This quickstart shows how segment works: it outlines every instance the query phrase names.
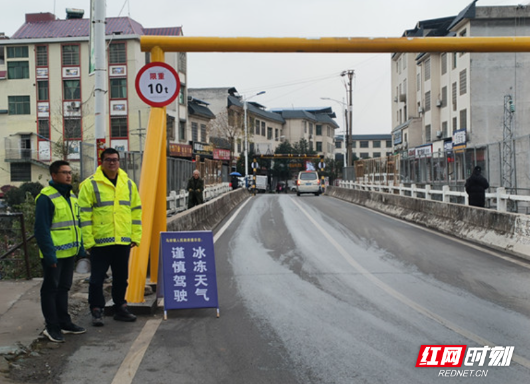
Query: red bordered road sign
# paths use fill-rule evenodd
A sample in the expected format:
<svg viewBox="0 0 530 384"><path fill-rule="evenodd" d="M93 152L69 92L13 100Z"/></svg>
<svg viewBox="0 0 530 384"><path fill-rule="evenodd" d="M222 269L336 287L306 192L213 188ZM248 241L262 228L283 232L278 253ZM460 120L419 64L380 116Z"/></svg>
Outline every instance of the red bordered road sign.
<svg viewBox="0 0 530 384"><path fill-rule="evenodd" d="M173 102L179 94L181 84L177 72L170 66L163 62L152 62L141 68L136 78L136 89L139 96L144 102L154 107L163 107Z"/></svg>

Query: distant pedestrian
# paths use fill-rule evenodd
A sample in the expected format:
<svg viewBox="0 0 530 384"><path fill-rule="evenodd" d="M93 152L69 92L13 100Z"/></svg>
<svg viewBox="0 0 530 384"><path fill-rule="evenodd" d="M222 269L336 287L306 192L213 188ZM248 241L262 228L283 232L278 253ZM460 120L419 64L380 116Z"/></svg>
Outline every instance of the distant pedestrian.
<svg viewBox="0 0 530 384"><path fill-rule="evenodd" d="M188 209L189 209L195 206L203 203L204 180L200 178L200 174L197 169L193 171L193 176L189 180L187 185L188 193Z"/></svg>
<svg viewBox="0 0 530 384"><path fill-rule="evenodd" d="M481 175L481 166L476 166L472 174L466 181L465 188L467 193L469 197L469 206L485 207L485 191L489 188L489 184L486 178Z"/></svg>
<svg viewBox="0 0 530 384"><path fill-rule="evenodd" d="M111 294L114 305L114 320L126 322L132 322L136 320L136 316L129 311L125 297L128 284L129 258L131 248L140 245L142 234L142 210L140 196L136 185L120 167L119 152L112 148L107 148L100 155L101 163L96 172L82 183L79 195L79 200L84 246L90 251L91 265L91 272L88 297L93 326L104 326L103 311L105 307L105 299L103 291L103 285L109 266L112 271L112 287Z"/></svg>
<svg viewBox="0 0 530 384"><path fill-rule="evenodd" d="M79 213L80 211L76 196L72 193L72 171L68 162L59 160L52 163L49 168L52 179L47 187L43 188L36 198L35 225L34 232L39 249L39 253L43 270L43 280L40 292L42 312L46 323L46 327L43 333L50 340L54 342L64 342L63 333L80 334L85 333L86 329L73 323L68 311L68 295L72 284L76 258L86 256L82 243Z"/></svg>
<svg viewBox="0 0 530 384"><path fill-rule="evenodd" d="M231 184L232 190L239 188L239 180L237 176L235 175L233 175L231 179Z"/></svg>

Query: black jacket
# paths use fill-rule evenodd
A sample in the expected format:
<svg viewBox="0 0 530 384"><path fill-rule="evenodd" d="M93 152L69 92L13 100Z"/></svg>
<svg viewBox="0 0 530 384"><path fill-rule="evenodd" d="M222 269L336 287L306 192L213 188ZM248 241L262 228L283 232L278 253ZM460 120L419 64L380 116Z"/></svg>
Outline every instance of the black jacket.
<svg viewBox="0 0 530 384"><path fill-rule="evenodd" d="M485 191L489 188L489 184L487 180L480 173L480 171L474 171L472 175L466 180L465 188L467 193L469 196L469 205L473 206L484 207L485 205Z"/></svg>

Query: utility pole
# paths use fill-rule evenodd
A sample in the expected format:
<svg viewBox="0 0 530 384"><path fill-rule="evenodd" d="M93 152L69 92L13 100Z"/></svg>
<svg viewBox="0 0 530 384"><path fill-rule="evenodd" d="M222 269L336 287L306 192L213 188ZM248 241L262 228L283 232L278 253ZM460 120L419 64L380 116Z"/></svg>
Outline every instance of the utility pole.
<svg viewBox="0 0 530 384"><path fill-rule="evenodd" d="M94 93L95 103L95 167L97 170L99 154L105 146L106 120L106 111L105 106L107 90L106 50L105 43L106 8L104 0L94 0L93 5L93 27L94 35L93 37L95 66L94 70L95 74L95 89Z"/></svg>
<svg viewBox="0 0 530 384"><path fill-rule="evenodd" d="M352 140L353 126L353 100L352 83L354 75L354 70L342 71L341 76L347 76L348 78L347 90L348 100L348 113L349 117L348 126L346 134L347 157L347 161L346 166L353 166L352 146L353 138Z"/></svg>
<svg viewBox="0 0 530 384"><path fill-rule="evenodd" d="M513 115L515 111L515 107L511 95L506 95L504 98L504 111L503 132L502 157L503 161L502 174L502 186L508 189L513 188L514 158L513 131ZM512 191L508 191L508 193L513 193Z"/></svg>

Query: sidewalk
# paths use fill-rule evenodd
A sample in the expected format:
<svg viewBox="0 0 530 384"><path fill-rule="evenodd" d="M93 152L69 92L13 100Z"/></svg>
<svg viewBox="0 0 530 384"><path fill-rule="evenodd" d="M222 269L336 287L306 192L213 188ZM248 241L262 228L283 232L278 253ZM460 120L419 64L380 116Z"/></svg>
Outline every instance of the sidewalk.
<svg viewBox="0 0 530 384"><path fill-rule="evenodd" d="M18 350L24 347L29 347L38 336L44 328L44 320L41 313L40 302L40 287L42 282L42 278L36 278L31 280L0 280L0 355L14 353Z"/></svg>
<svg viewBox="0 0 530 384"><path fill-rule="evenodd" d="M29 348L35 340L39 338L44 328L44 320L41 309L40 300L40 289L42 282L42 278L35 278L31 280L0 280L0 355L15 354L22 349ZM73 283L70 292L70 313L74 318L85 310L88 314L87 303L88 295L87 291L88 286L84 281L88 274L74 273Z"/></svg>

